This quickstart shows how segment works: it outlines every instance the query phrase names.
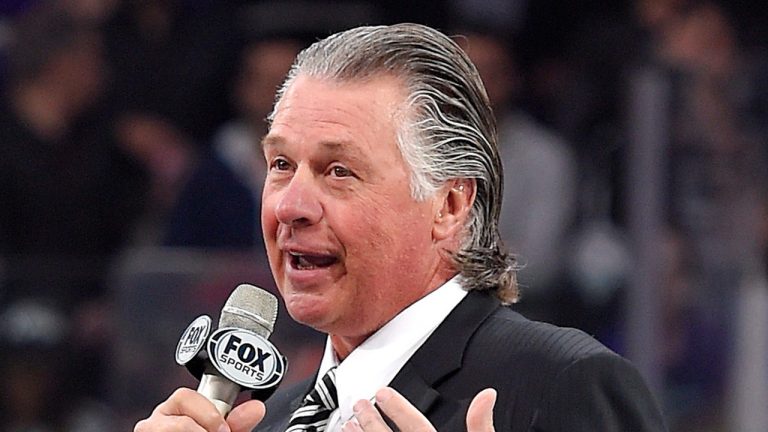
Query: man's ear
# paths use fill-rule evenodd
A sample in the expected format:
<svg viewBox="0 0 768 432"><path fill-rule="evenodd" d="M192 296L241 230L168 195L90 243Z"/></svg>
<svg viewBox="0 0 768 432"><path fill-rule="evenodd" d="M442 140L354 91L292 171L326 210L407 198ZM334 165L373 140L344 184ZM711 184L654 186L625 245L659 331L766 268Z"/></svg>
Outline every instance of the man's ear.
<svg viewBox="0 0 768 432"><path fill-rule="evenodd" d="M469 178L453 179L446 183L440 193L441 200L438 202L439 208L435 216L432 233L434 241L438 241L448 239L454 236L464 228L474 202L476 191L476 180Z"/></svg>

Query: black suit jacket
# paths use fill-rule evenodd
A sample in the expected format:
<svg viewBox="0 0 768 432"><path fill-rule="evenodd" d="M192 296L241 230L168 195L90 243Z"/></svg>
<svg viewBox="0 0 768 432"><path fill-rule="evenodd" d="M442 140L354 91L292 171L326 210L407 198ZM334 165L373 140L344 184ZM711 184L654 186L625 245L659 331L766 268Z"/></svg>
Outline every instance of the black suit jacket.
<svg viewBox="0 0 768 432"><path fill-rule="evenodd" d="M482 388L493 387L499 392L494 411L494 423L496 431L591 431L664 431L665 427L655 401L635 368L628 362L583 332L528 320L507 307L503 307L492 295L472 291L450 314L404 366L390 384L426 415L438 431L466 431L465 418L470 401ZM267 402L267 415L256 431L283 432L291 415L314 383L314 378L277 394Z"/></svg>

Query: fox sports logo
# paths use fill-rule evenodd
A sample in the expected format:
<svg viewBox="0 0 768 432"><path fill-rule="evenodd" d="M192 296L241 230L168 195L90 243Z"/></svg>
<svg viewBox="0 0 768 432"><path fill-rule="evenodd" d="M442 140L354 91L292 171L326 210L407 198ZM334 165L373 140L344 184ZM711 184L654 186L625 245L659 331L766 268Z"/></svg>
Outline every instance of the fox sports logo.
<svg viewBox="0 0 768 432"><path fill-rule="evenodd" d="M208 343L208 352L213 365L224 376L246 388L257 390L267 388L279 382L283 377L286 367L284 358L268 340L248 330L236 328L221 328L212 334Z"/></svg>

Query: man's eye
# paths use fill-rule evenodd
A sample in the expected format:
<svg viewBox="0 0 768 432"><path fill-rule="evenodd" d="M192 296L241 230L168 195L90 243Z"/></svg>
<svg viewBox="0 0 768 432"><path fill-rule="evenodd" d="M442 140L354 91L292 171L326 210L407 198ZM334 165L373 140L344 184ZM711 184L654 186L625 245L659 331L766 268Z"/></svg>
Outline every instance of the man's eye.
<svg viewBox="0 0 768 432"><path fill-rule="evenodd" d="M288 170L290 167L290 165L286 160L282 159L274 159L271 165L272 169L273 168L280 171Z"/></svg>
<svg viewBox="0 0 768 432"><path fill-rule="evenodd" d="M342 166L335 166L331 169L331 173L336 177L347 177L352 176L352 172L348 169Z"/></svg>

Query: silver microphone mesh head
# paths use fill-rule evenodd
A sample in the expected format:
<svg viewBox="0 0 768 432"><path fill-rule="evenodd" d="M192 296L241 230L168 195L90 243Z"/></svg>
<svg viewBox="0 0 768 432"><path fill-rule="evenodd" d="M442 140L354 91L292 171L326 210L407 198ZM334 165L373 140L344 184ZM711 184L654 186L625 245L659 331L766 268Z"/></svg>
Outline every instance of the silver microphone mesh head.
<svg viewBox="0 0 768 432"><path fill-rule="evenodd" d="M228 327L240 328L252 331L267 339L272 332L277 315L278 305L276 297L272 294L260 288L246 284L240 284L232 293L222 309L219 321L219 328Z"/></svg>

